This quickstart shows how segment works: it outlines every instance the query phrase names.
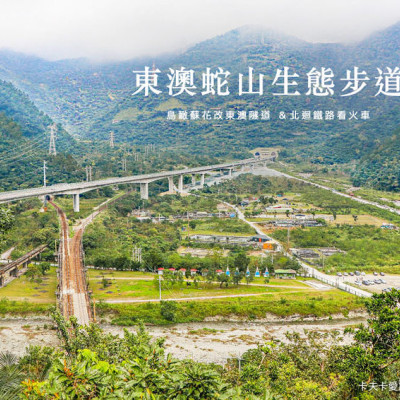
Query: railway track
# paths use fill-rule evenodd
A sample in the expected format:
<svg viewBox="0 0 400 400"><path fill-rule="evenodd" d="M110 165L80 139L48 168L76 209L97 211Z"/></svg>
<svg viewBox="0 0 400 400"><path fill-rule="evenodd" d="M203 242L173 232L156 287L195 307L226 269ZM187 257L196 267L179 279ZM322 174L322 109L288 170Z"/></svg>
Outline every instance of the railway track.
<svg viewBox="0 0 400 400"><path fill-rule="evenodd" d="M63 210L53 202L48 201L56 210L60 220L61 229L60 230L59 267L59 304L62 314L67 318L74 316L77 318L79 324L84 325L88 325L92 319L91 310L83 262L81 242L83 234L83 227L77 230L74 236L70 239L68 221Z"/></svg>

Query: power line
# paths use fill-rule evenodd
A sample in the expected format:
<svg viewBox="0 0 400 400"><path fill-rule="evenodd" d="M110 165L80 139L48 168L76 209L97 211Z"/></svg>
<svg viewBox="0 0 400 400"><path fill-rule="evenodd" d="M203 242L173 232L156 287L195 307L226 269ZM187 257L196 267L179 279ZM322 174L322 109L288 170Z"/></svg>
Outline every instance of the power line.
<svg viewBox="0 0 400 400"><path fill-rule="evenodd" d="M6 155L10 153L15 153L16 150L21 150L25 151L26 149L39 144L43 144L45 142L46 138L44 137L40 137L34 140L29 140L28 143L20 145L18 145L10 143L13 147L11 149L3 151L1 151L1 155Z"/></svg>
<svg viewBox="0 0 400 400"><path fill-rule="evenodd" d="M37 151L37 149L35 146L34 148L28 149L29 150L22 152L24 153L17 154L13 156L9 157L2 158L0 161L0 164L7 164L13 161L18 161L16 160L21 159L24 157L29 157L34 156L31 154Z"/></svg>

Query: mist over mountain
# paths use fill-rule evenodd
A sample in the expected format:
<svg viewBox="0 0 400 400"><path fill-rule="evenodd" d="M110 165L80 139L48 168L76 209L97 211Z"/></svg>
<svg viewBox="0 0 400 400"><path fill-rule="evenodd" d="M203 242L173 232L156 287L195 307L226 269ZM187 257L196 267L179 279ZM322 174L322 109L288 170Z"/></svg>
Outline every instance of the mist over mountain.
<svg viewBox="0 0 400 400"><path fill-rule="evenodd" d="M391 138L400 121L399 97L377 96L376 78L377 68L396 67L400 58L400 22L382 31L374 33L359 43L348 45L337 43L312 43L258 27L245 26L197 44L181 54L152 59L139 59L98 65L82 59L51 62L37 57L6 51L0 51L0 78L11 82L17 87L27 93L36 106L65 127L71 134L94 141L107 140L110 130L115 132L116 141L134 144L156 143L160 146L178 147L197 153L214 152L218 155L238 156L257 146L280 147L282 156L293 160L305 158L318 163L345 163L362 159L363 171L367 170L368 154L373 154ZM370 111L371 120L322 121L280 120L275 117L269 121L166 121L167 110L205 110L214 108L250 111L268 109L274 117L281 111L286 112L308 110L356 111L359 117L361 110ZM182 95L175 97L169 96L166 89L168 68L178 68L182 66L195 70L197 91L201 91L201 73L208 67L214 69L219 67L229 71L229 96ZM307 73L312 68L332 68L335 74L335 94L327 97L307 96ZM132 96L136 89L134 71L154 64L160 69L159 86L163 93L146 97L141 94ZM276 70L285 66L298 74L300 96L275 96L271 94L278 89L272 85ZM355 66L366 71L370 80L366 88L355 96L340 97L346 70ZM238 95L238 73L247 74L248 67L254 68L254 73L264 73L264 95Z"/></svg>

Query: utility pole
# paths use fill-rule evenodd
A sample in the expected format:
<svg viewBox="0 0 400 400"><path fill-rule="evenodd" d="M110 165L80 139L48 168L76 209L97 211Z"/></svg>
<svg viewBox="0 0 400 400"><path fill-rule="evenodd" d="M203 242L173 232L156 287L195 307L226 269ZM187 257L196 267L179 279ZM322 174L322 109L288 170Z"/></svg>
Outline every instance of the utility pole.
<svg viewBox="0 0 400 400"><path fill-rule="evenodd" d="M92 166L90 166L88 167L89 175L89 181L92 181Z"/></svg>
<svg viewBox="0 0 400 400"><path fill-rule="evenodd" d="M89 182L89 167L87 166L85 167L86 177L86 181Z"/></svg>
<svg viewBox="0 0 400 400"><path fill-rule="evenodd" d="M161 291L161 274L160 272L162 271L159 271L159 299L161 303L162 298Z"/></svg>
<svg viewBox="0 0 400 400"><path fill-rule="evenodd" d="M44 161L43 162L43 186L46 187L46 172L47 168L46 163L48 162Z"/></svg>
<svg viewBox="0 0 400 400"><path fill-rule="evenodd" d="M127 162L126 158L123 158L122 161L122 169L125 173L127 169Z"/></svg>
<svg viewBox="0 0 400 400"><path fill-rule="evenodd" d="M56 156L56 151L55 138L56 124L54 124L50 126L50 136L49 151L49 155L53 155Z"/></svg>
<svg viewBox="0 0 400 400"><path fill-rule="evenodd" d="M95 323L96 321L96 306L95 299L93 296L93 319Z"/></svg>
<svg viewBox="0 0 400 400"><path fill-rule="evenodd" d="M112 131L110 131L110 147L113 148L114 148L114 132Z"/></svg>

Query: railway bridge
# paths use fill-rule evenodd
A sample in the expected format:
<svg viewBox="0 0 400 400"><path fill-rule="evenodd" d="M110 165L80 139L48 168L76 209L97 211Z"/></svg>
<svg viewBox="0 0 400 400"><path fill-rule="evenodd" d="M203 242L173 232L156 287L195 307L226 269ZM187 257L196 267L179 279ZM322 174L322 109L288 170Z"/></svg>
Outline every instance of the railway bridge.
<svg viewBox="0 0 400 400"><path fill-rule="evenodd" d="M16 277L26 272L29 262L34 258L44 251L47 247L47 245L42 245L30 251L16 260L4 265L0 266L0 287L7 285L10 282Z"/></svg>

